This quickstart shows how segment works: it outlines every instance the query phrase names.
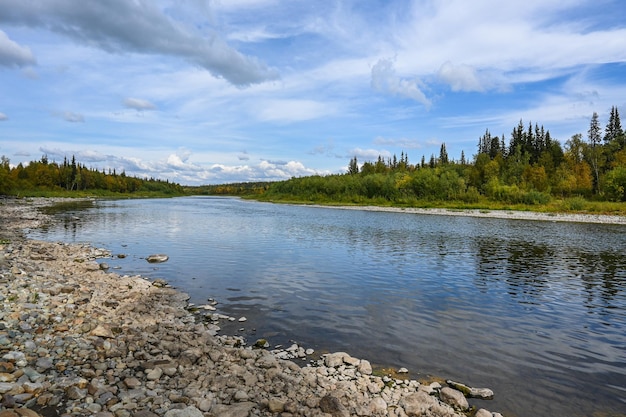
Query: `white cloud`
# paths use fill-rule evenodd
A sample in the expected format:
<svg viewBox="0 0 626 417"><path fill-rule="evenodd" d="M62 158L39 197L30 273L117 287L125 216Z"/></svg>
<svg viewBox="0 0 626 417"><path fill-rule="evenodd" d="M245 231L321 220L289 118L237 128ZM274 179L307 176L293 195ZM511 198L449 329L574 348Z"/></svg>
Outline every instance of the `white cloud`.
<svg viewBox="0 0 626 417"><path fill-rule="evenodd" d="M22 46L10 39L4 31L0 30L0 66L14 67L13 66L21 67L35 64L36 62L35 58L31 51L28 47Z"/></svg>
<svg viewBox="0 0 626 417"><path fill-rule="evenodd" d="M325 116L332 115L335 111L334 105L317 101L298 99L277 99L275 100L266 100L259 103L260 108L256 114L259 120L266 121L291 122L316 119Z"/></svg>
<svg viewBox="0 0 626 417"><path fill-rule="evenodd" d="M391 153L389 151L385 150L368 149L354 148L348 152L348 156L352 157L356 156L358 160L367 161L373 161L377 160L379 156L386 158L391 157Z"/></svg>
<svg viewBox="0 0 626 417"><path fill-rule="evenodd" d="M84 123L85 119L83 115L69 111L64 111L62 112L52 112L52 115L59 118L71 123Z"/></svg>
<svg viewBox="0 0 626 417"><path fill-rule="evenodd" d="M423 148L424 144L418 140L414 139L404 138L385 138L379 136L374 139L373 143L377 145L390 146L397 147L405 149L418 149Z"/></svg>
<svg viewBox="0 0 626 417"><path fill-rule="evenodd" d="M479 79L474 68L467 65L453 65L450 61L446 61L441 67L438 72L438 77L448 84L449 84L453 92L462 91L472 92L471 91L481 92L485 90L485 88Z"/></svg>
<svg viewBox="0 0 626 417"><path fill-rule="evenodd" d="M124 101L124 105L128 108L134 109L139 111L148 110L153 110L157 107L151 102L147 100L135 98L126 98Z"/></svg>
<svg viewBox="0 0 626 417"><path fill-rule="evenodd" d="M179 22L172 21L158 6L157 2L146 0L108 0L104 2L97 1L47 0L43 2L26 2L22 0L4 0L0 13L0 23L22 25L39 28L44 28L68 37L76 42L99 48L109 52L132 52L181 58L194 65L199 66L237 86L245 86L278 78L278 74L254 57L244 55L226 43L219 33L213 31L202 35L192 28L186 28ZM17 64L29 63L28 56L24 56ZM20 51L23 56L25 51L20 47Z"/></svg>
<svg viewBox="0 0 626 417"><path fill-rule="evenodd" d="M397 76L391 59L381 59L372 67L371 76L371 84L372 88L380 92L411 99L423 104L427 108L431 106L431 102L426 96L421 89L419 80L415 79L404 79Z"/></svg>
<svg viewBox="0 0 626 417"><path fill-rule="evenodd" d="M0 121L4 121L8 120L8 116L5 114L0 112Z"/></svg>

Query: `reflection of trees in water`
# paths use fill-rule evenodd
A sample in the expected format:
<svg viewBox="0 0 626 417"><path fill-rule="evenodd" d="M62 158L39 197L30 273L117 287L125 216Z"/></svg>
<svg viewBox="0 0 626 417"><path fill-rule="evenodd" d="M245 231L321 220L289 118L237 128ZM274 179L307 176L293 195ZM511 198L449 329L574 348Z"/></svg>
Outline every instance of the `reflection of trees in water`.
<svg viewBox="0 0 626 417"><path fill-rule="evenodd" d="M626 259L621 254L614 252L608 252L592 253L579 251L576 255L580 261L575 270L577 274L576 277L580 279L586 294L585 301L585 305L591 312L599 308L616 308L624 303L614 303L620 295L626 298Z"/></svg>
<svg viewBox="0 0 626 417"><path fill-rule="evenodd" d="M611 308L616 306L615 299L620 296L626 296L626 258L616 252L608 251L586 251L580 248L557 247L525 241L479 238L475 240L477 265L477 273L475 281L478 288L486 291L492 283L505 283L509 294L522 303L540 303L542 293L553 284L562 283L565 290L564 296L577 294L584 291L585 306L591 310L601 307Z"/></svg>
<svg viewBox="0 0 626 417"><path fill-rule="evenodd" d="M554 250L546 245L538 245L524 241L505 241L498 239L480 238L476 240L478 265L477 278L481 287L486 288L490 281L504 282L507 286L507 291L513 298L518 299L522 303L538 304L542 292L547 286L554 257Z"/></svg>

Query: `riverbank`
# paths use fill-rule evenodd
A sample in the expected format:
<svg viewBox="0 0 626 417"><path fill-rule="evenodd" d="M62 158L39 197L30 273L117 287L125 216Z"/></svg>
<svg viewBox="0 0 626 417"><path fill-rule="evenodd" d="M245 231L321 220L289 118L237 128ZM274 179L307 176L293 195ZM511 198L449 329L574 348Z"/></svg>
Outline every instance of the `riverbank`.
<svg viewBox="0 0 626 417"><path fill-rule="evenodd" d="M129 416L348 416L463 416L469 405L460 390L434 383L428 385L413 381L374 375L369 361L340 352L312 358L298 345L276 351L250 346L240 337L218 335L219 320L233 319L215 314L200 314L211 310L211 306L190 309L185 294L137 276L121 276L106 272L105 260L112 255L107 251L83 245L26 240L21 232L24 228L34 228L52 220L39 212L38 208L55 201L0 199L0 347L0 416L20 415ZM482 409L475 414L482 417L499 415Z"/></svg>
<svg viewBox="0 0 626 417"><path fill-rule="evenodd" d="M426 208L409 208L395 207L373 206L345 206L323 205L308 205L311 207L330 208L346 210L356 210L386 212L431 215L456 216L519 220L562 222L589 223L602 224L615 224L626 225L626 216L596 214L574 213L549 213L526 211L504 210L460 209Z"/></svg>

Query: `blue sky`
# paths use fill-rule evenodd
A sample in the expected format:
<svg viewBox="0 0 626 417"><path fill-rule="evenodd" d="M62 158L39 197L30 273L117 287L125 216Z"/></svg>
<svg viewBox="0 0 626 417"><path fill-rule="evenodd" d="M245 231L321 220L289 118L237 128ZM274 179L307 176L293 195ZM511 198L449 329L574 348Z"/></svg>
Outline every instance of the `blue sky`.
<svg viewBox="0 0 626 417"><path fill-rule="evenodd" d="M73 155L88 167L124 169L128 175L155 177L190 185L281 179L305 175L344 172L353 155L361 162L406 152L411 163L437 153L444 142L451 158L459 159L462 149L470 159L484 130L508 137L520 119L542 125L563 144L575 133L585 134L594 110L604 126L612 105L626 113L626 3L622 0L414 0L330 0L313 2L308 0L0 0L0 154L9 157L12 165L40 159L43 154L58 162Z"/></svg>

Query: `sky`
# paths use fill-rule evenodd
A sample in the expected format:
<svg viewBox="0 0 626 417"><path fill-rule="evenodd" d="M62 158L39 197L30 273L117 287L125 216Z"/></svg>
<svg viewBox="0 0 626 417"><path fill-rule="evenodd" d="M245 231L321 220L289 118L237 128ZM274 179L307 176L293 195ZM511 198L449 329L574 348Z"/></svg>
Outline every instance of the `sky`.
<svg viewBox="0 0 626 417"><path fill-rule="evenodd" d="M127 175L165 179L187 185L280 180L304 175L345 173L351 157L362 162L406 154L411 164L438 154L443 142L451 159L473 158L480 137L488 128L492 135L505 135L506 141L519 121L542 125L563 145L575 133L586 135L592 113L597 112L604 127L612 105L626 113L626 1L615 0L263 0L0 0L0 154L9 158L12 166L46 157L53 162L74 158L89 168L124 170Z"/></svg>

